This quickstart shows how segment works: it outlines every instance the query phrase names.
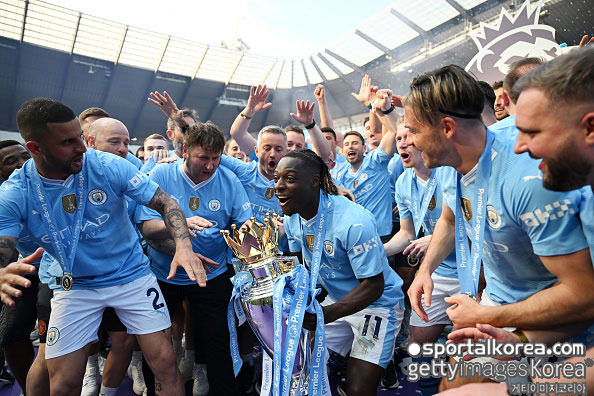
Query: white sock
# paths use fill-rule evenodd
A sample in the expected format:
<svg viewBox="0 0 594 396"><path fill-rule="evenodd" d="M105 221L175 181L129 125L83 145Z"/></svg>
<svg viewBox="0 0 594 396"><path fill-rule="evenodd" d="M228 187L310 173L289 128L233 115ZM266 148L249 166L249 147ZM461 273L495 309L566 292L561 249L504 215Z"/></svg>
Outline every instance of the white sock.
<svg viewBox="0 0 594 396"><path fill-rule="evenodd" d="M99 396L115 396L117 392L118 388L107 387L103 385L101 385Z"/></svg>
<svg viewBox="0 0 594 396"><path fill-rule="evenodd" d="M87 360L86 370L87 370L95 368L98 372L99 367L98 365L98 361L99 353L95 353L97 354L89 355L89 356Z"/></svg>
<svg viewBox="0 0 594 396"><path fill-rule="evenodd" d="M184 359L189 360L193 362L194 360L195 355L195 351L193 350L191 350L185 349L184 355Z"/></svg>
<svg viewBox="0 0 594 396"><path fill-rule="evenodd" d="M136 365L140 362L142 361L142 351L133 351L131 362L131 364Z"/></svg>

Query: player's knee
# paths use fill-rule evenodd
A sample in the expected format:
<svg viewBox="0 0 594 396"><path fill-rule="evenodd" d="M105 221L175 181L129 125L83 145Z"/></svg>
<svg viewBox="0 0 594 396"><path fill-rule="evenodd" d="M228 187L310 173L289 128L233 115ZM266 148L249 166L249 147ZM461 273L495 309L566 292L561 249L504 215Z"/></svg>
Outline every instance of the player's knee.
<svg viewBox="0 0 594 396"><path fill-rule="evenodd" d="M152 367L156 377L163 378L164 375L173 375L177 369L175 357L171 344L167 343L162 344L154 347L152 353L150 353L150 357L145 355L146 358L151 360L150 365Z"/></svg>
<svg viewBox="0 0 594 396"><path fill-rule="evenodd" d="M369 383L362 378L348 378L347 383L347 394L350 396L367 396L376 395L377 391L377 383L375 386Z"/></svg>

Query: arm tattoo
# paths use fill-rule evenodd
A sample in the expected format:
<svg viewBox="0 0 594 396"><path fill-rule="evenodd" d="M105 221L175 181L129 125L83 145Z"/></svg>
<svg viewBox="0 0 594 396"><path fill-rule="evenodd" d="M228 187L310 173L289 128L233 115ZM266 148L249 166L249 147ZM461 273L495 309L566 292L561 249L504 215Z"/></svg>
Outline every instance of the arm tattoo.
<svg viewBox="0 0 594 396"><path fill-rule="evenodd" d="M168 229L174 240L186 239L190 238L187 225L187 221L185 216L181 209L173 199L160 188L158 188L150 202L146 205L150 208L155 210L160 213Z"/></svg>
<svg viewBox="0 0 594 396"><path fill-rule="evenodd" d="M14 259L16 243L17 239L13 237L0 237L0 267L3 268L5 267Z"/></svg>
<svg viewBox="0 0 594 396"><path fill-rule="evenodd" d="M158 251L164 254L171 256L175 256L175 243L173 239L155 240L145 238L145 240L149 246Z"/></svg>

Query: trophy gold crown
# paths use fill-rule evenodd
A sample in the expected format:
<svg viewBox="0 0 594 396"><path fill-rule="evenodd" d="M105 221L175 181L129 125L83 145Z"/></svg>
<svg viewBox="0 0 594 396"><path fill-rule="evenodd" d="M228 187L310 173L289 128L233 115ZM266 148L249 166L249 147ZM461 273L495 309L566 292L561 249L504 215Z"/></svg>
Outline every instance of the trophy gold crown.
<svg viewBox="0 0 594 396"><path fill-rule="evenodd" d="M221 230L220 232L224 238L227 244L232 250L235 256L244 264L248 264L257 262L278 255L278 231L276 224L278 215L274 213L271 218L270 214L267 214L263 225L256 223L255 218L251 218L251 224L246 231L239 231L234 223L232 226L232 231L226 230Z"/></svg>

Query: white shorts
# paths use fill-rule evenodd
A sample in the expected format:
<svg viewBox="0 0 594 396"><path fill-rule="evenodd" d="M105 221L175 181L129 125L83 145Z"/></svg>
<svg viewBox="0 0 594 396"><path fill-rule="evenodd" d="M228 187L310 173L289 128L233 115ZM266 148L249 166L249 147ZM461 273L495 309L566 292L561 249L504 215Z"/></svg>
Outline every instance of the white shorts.
<svg viewBox="0 0 594 396"><path fill-rule="evenodd" d="M424 322L414 310L412 310L410 318L410 325L417 327L426 327L441 324L452 324L446 313L446 310L450 305L443 300L448 297L460 294L459 278L449 278L440 276L433 273L431 277L433 281L434 287L431 297L431 307L427 308L424 303L424 297L422 297L422 301L423 307L429 318L429 322Z"/></svg>
<svg viewBox="0 0 594 396"><path fill-rule="evenodd" d="M100 289L82 290L55 290L51 303L51 314L47 332L46 351L46 359L62 356L80 349L89 343L97 340L97 333L102 317L105 307L113 307L120 320L126 326L128 334L150 334L170 327L171 323L168 310L165 304L161 291L153 274L149 274L141 278L125 284Z"/></svg>
<svg viewBox="0 0 594 396"><path fill-rule="evenodd" d="M392 310L381 308L367 308L356 313L339 319L326 325L326 348L345 356L350 352L350 356L359 359L378 365L384 369L392 358L396 335L399 331L403 316L403 310L398 303Z"/></svg>

